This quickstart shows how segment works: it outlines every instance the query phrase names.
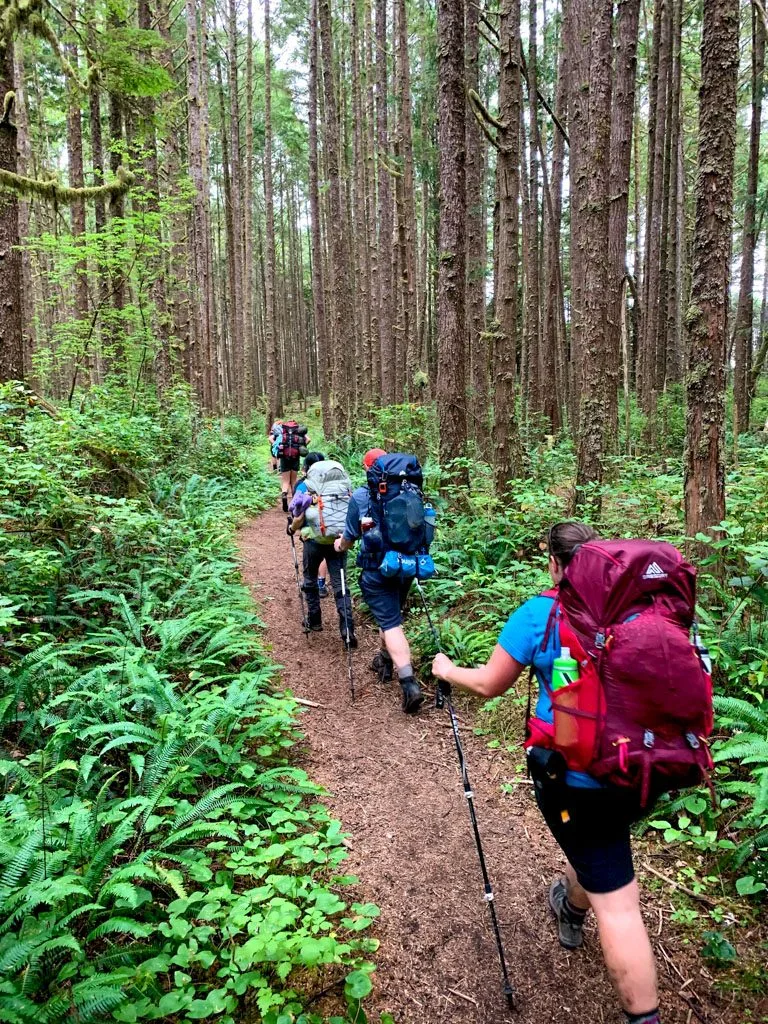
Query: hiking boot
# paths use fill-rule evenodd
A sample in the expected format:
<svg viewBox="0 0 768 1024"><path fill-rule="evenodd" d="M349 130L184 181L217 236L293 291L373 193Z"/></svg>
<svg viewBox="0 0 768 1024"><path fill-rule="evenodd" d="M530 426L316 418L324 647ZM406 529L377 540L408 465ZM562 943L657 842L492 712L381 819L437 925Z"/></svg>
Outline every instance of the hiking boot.
<svg viewBox="0 0 768 1024"><path fill-rule="evenodd" d="M548 898L550 907L557 920L559 943L566 949L573 950L582 947L584 915L574 914L567 905L567 886L563 877L554 881L550 888Z"/></svg>
<svg viewBox="0 0 768 1024"><path fill-rule="evenodd" d="M326 580L321 577L318 581L319 598L328 598L329 592Z"/></svg>
<svg viewBox="0 0 768 1024"><path fill-rule="evenodd" d="M285 514L288 514L289 509L288 506L288 496L287 492L282 492L282 509Z"/></svg>
<svg viewBox="0 0 768 1024"><path fill-rule="evenodd" d="M412 714L417 712L423 703L425 698L418 684L413 676L400 680L400 684L402 692L402 709L407 714Z"/></svg>
<svg viewBox="0 0 768 1024"><path fill-rule="evenodd" d="M376 654L371 662L370 669L379 676L379 683L387 683L391 681L393 677L393 662L388 652L381 648Z"/></svg>
<svg viewBox="0 0 768 1024"><path fill-rule="evenodd" d="M307 626L310 631L318 632L323 630L322 621L320 612L314 612L310 611L307 620Z"/></svg>

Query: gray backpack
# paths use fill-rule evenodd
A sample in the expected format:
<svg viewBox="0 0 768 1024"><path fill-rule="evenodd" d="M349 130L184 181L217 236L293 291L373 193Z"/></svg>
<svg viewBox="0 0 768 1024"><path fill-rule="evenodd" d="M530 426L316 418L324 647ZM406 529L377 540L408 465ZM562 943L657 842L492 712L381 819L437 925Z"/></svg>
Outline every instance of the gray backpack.
<svg viewBox="0 0 768 1024"><path fill-rule="evenodd" d="M312 465L305 479L306 487L313 499L305 514L305 521L310 532L311 538L320 543L331 543L343 533L345 527L352 488L350 478L341 464L332 460L323 460Z"/></svg>

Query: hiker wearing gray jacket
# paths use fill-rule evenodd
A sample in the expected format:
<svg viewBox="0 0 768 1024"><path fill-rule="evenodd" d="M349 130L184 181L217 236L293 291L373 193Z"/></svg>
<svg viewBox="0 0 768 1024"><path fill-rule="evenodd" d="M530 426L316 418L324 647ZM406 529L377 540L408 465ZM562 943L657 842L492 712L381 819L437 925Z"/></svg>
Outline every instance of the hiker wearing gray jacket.
<svg viewBox="0 0 768 1024"><path fill-rule="evenodd" d="M298 514L289 520L288 533L299 534L303 542L303 589L306 596L308 616L307 626L310 631L322 631L322 618L318 577L321 564L326 563L336 604L342 642L351 649L357 648L350 594L341 576L346 572L347 555L334 550L334 542L344 529L351 490L351 481L340 463L320 457L308 469L305 479L307 495L297 495L291 506Z"/></svg>

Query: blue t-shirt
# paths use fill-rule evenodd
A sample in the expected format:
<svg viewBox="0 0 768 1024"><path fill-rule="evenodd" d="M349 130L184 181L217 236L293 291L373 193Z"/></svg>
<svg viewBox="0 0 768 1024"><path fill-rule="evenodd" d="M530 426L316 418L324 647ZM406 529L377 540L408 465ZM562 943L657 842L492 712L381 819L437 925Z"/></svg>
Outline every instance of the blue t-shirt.
<svg viewBox="0 0 768 1024"><path fill-rule="evenodd" d="M535 711L536 716L546 722L553 722L552 706L545 684L551 688L554 660L560 652L559 624L553 621L545 647L542 649L554 602L553 598L539 595L528 600L510 616L497 641L507 654L523 665L532 666L539 685L539 694ZM587 774L568 770L565 781L570 785L586 788L600 788L600 783Z"/></svg>
<svg viewBox="0 0 768 1024"><path fill-rule="evenodd" d="M352 542L360 538L362 533L360 521L363 516L367 515L369 506L369 491L367 486L361 486L353 491L349 503L346 523L343 536L347 541Z"/></svg>

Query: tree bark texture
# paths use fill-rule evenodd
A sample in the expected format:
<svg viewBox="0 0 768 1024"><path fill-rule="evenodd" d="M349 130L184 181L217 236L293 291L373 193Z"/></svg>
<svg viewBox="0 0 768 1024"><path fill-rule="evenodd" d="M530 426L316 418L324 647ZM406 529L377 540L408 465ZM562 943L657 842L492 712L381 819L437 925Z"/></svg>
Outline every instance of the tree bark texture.
<svg viewBox="0 0 768 1024"><path fill-rule="evenodd" d="M465 455L467 434L465 364L466 210L466 106L464 72L464 4L451 0L438 0L438 115L440 236L439 241L438 331L439 356L437 390L441 462L445 464Z"/></svg>
<svg viewBox="0 0 768 1024"><path fill-rule="evenodd" d="M586 262L584 286L583 366L576 485L577 501L584 496L586 485L600 485L602 481L608 399L606 385L607 330L608 299L607 290L609 260L608 249L609 205L609 160L611 117L611 59L612 0L592 0L589 105L587 209L584 216L584 238ZM590 499L591 506L599 510L599 498Z"/></svg>
<svg viewBox="0 0 768 1024"><path fill-rule="evenodd" d="M499 111L501 128L497 132L498 153L497 161L498 224L496 269L495 313L499 328L495 349L494 450L494 477L497 493L504 493L509 480L522 472L522 455L516 415L516 363L518 351L519 221L518 205L520 193L520 122L522 102L520 68L520 0L504 0L500 9L500 52Z"/></svg>
<svg viewBox="0 0 768 1024"><path fill-rule="evenodd" d="M749 382L753 327L754 306L753 299L755 258L758 230L756 211L759 171L763 81L765 65L765 29L761 15L753 3L751 9L752 15L751 120L742 242L740 284L734 331L734 400L735 434L749 430L750 405Z"/></svg>
<svg viewBox="0 0 768 1024"><path fill-rule="evenodd" d="M17 193L9 190L0 190L0 381L22 379L24 372L23 332L22 317L22 274L18 214L19 202ZM17 142L17 129L11 119L12 111L7 112L8 116L3 117L0 109L0 169L16 173L18 165ZM0 98L13 90L13 51L10 45L0 49Z"/></svg>
<svg viewBox="0 0 768 1024"><path fill-rule="evenodd" d="M686 389L687 395L684 488L686 532L690 538L717 525L725 516L724 454L725 353L726 349L730 257L739 52L739 0L704 0L701 50L702 72L699 100L698 166L695 190L696 211L692 258L692 286L687 318L689 363Z"/></svg>

